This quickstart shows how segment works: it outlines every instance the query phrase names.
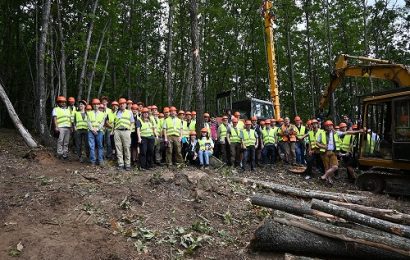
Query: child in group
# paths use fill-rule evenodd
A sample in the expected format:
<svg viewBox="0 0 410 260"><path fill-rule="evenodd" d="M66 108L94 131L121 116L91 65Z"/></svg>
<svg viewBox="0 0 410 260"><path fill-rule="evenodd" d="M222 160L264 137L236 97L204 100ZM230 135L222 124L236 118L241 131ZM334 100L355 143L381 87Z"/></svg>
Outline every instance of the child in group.
<svg viewBox="0 0 410 260"><path fill-rule="evenodd" d="M198 140L199 146L198 154L200 163L200 167L204 169L209 167L209 159L212 154L213 154L214 144L213 140L209 137L209 133L207 128L202 128L201 131L201 138Z"/></svg>
<svg viewBox="0 0 410 260"><path fill-rule="evenodd" d="M198 163L198 155L197 151L199 148L198 141L196 137L196 132L194 131L190 131L189 136L189 138L186 151L185 160L185 161L190 163L192 165L197 165Z"/></svg>

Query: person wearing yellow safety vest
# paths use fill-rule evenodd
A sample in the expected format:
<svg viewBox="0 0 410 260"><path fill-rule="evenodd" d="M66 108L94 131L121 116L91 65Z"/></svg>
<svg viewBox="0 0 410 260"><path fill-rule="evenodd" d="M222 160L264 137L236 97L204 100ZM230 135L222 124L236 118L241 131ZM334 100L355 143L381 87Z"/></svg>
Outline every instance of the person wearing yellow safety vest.
<svg viewBox="0 0 410 260"><path fill-rule="evenodd" d="M240 165L241 157L241 142L242 144L241 138L241 134L242 130L238 128L238 120L236 117L232 119L232 126L227 133L227 141L230 149L231 159L230 157L230 162L232 166L237 167Z"/></svg>
<svg viewBox="0 0 410 260"><path fill-rule="evenodd" d="M78 158L81 163L84 162L84 157L82 153L82 148L84 144L85 148L86 154L89 154L88 137L88 121L87 114L85 109L87 104L87 102L83 100L82 100L80 101L79 102L79 108L74 114L74 123L73 121L75 137L76 141L75 141L77 153Z"/></svg>
<svg viewBox="0 0 410 260"><path fill-rule="evenodd" d="M262 135L261 131L261 127L258 123L257 118L258 117L254 116L252 117L251 118L251 127L258 135L258 143L260 144L261 142ZM262 161L262 152L261 147L260 145L256 148L255 153L255 161L257 166L259 166ZM260 121L263 122L265 121Z"/></svg>
<svg viewBox="0 0 410 260"><path fill-rule="evenodd" d="M244 152L242 164L242 169L246 171L246 166L248 162L250 163L251 171L255 171L255 150L258 146L258 135L254 129L251 129L252 123L248 119L245 123L245 129L243 129L241 133L242 145Z"/></svg>
<svg viewBox="0 0 410 260"><path fill-rule="evenodd" d="M61 159L68 159L68 145L70 140L70 136L72 131L72 118L70 110L66 107L66 98L63 96L57 96L57 104L58 106L53 109L52 114L54 124L55 128L55 132L58 133L57 150L57 157Z"/></svg>
<svg viewBox="0 0 410 260"><path fill-rule="evenodd" d="M116 156L115 143L113 131L114 131L115 116L117 111L118 111L119 105L119 104L117 101L113 101L111 104L111 114L110 112L107 116L106 125L105 124L106 127L111 129L109 139L110 137L110 142L112 149L111 157L110 158L107 154L106 157L110 159L115 160Z"/></svg>
<svg viewBox="0 0 410 260"><path fill-rule="evenodd" d="M334 173L338 170L338 161L336 153L340 152L340 146L341 144L339 136L333 129L333 123L331 120L327 120L324 124L325 130L321 132L321 133L318 137L317 141L317 145L320 150L322 160L325 168L325 172L320 178L320 180L325 181L330 184L333 184L333 177Z"/></svg>
<svg viewBox="0 0 410 260"><path fill-rule="evenodd" d="M97 162L100 166L104 166L104 150L103 146L104 130L106 115L104 112L105 106L100 104L100 99L94 98L91 103L93 108L92 111L87 112L88 136L88 140L90 151L90 161L92 165L96 165ZM97 145L97 152L95 149ZM96 157L96 152L98 153Z"/></svg>
<svg viewBox="0 0 410 260"><path fill-rule="evenodd" d="M76 101L74 97L69 97L68 100L68 106L67 106L70 111L71 115L72 121L74 120L74 115L77 110L77 107L75 105L75 101Z"/></svg>
<svg viewBox="0 0 410 260"><path fill-rule="evenodd" d="M112 127L114 116L112 113L112 110L108 107L108 103L109 103L108 97L104 96L102 96L100 100L101 100L101 104L105 106L104 112L106 115L106 119L104 133L104 138L105 154L105 158L107 159L111 159L112 157L112 150L111 137ZM111 121L111 123L108 122Z"/></svg>
<svg viewBox="0 0 410 260"><path fill-rule="evenodd" d="M271 120L267 119L266 121L265 119L265 128L261 131L262 135L261 141L262 155L262 160L264 164L270 164L273 166L275 162L276 158L277 133L277 128L271 126Z"/></svg>
<svg viewBox="0 0 410 260"><path fill-rule="evenodd" d="M214 145L212 138L210 138L209 134L208 129L204 127L204 128L201 129L201 137L198 141L199 148L198 150L198 154L200 165L200 167L204 169L208 168L209 164L209 159L213 153Z"/></svg>
<svg viewBox="0 0 410 260"><path fill-rule="evenodd" d="M191 131L195 131L196 129L196 123L192 118L192 112L188 111L185 114L185 119L187 124L186 124L190 132Z"/></svg>
<svg viewBox="0 0 410 260"><path fill-rule="evenodd" d="M171 115L165 119L163 126L164 136L164 140L166 148L166 162L168 167L172 166L172 160L174 155L177 164L183 163L181 151L182 127L182 122L176 115L177 112L175 107L171 107L169 110Z"/></svg>
<svg viewBox="0 0 410 260"><path fill-rule="evenodd" d="M209 113L204 113L203 118L203 128L206 128L208 131L209 135L211 135L211 119Z"/></svg>
<svg viewBox="0 0 410 260"><path fill-rule="evenodd" d="M241 116L240 112L236 111L234 114L234 117L237 118L238 122L238 129L242 130L243 128L244 130L244 123L241 119L240 121L240 116Z"/></svg>
<svg viewBox="0 0 410 260"><path fill-rule="evenodd" d="M302 123L302 119L298 116L294 117L295 127L298 129L296 137L297 140L295 144L296 163L300 165L304 165L305 163L305 152L306 148L304 140L304 135L307 133L306 128Z"/></svg>
<svg viewBox="0 0 410 260"><path fill-rule="evenodd" d="M196 118L197 114L196 111L192 111L191 113L192 117L192 122L196 124Z"/></svg>
<svg viewBox="0 0 410 260"><path fill-rule="evenodd" d="M283 123L279 129L278 132L278 136L282 139L280 142L282 148L285 156L284 158L286 163L294 165L296 161L296 157L295 148L297 139L296 137L298 133L298 131L296 127L292 124L290 124L290 120L289 117L285 117Z"/></svg>
<svg viewBox="0 0 410 260"><path fill-rule="evenodd" d="M154 106L153 105L153 109L151 121L156 129L157 137L155 140L154 144L153 161L156 165L159 165L161 160L160 147L160 136L161 130L160 130L162 126L160 121L159 114L159 113L156 106Z"/></svg>
<svg viewBox="0 0 410 260"><path fill-rule="evenodd" d="M342 122L339 126L339 131L337 132L341 140L340 153L341 158L343 162L343 165L347 168L348 178L350 182L354 182L356 178L356 176L354 170L356 163L353 153L353 147L354 139L356 138L355 134L356 135L363 132L362 130L354 131L355 130L347 131L347 129L348 125L346 123Z"/></svg>
<svg viewBox="0 0 410 260"><path fill-rule="evenodd" d="M136 124L140 118L140 114L139 107L137 104L133 104L132 103L130 112L131 111L134 118L135 124L132 124L131 127L131 162L133 165L137 165L137 162L139 150L139 146L138 141L139 137L137 132L136 129ZM128 105L128 100L127 102L127 107Z"/></svg>
<svg viewBox="0 0 410 260"><path fill-rule="evenodd" d="M302 137L304 138L308 137L308 145L306 161L307 163L307 167L303 175L306 180L311 179L313 166L315 166L319 169L322 174L324 173L324 168L320 153L319 147L317 145L317 140L319 136L324 131L321 129L319 129L319 122L315 119L311 120L309 120L311 124L311 129Z"/></svg>
<svg viewBox="0 0 410 260"><path fill-rule="evenodd" d="M149 108L143 108L141 112L142 112L141 118L136 121L136 125L138 138L138 142L140 146L140 150L139 161L141 170L146 170L151 168L155 165L153 164L154 154L154 147L155 141L158 137L157 131L155 126L152 122L149 116Z"/></svg>
<svg viewBox="0 0 410 260"><path fill-rule="evenodd" d="M219 126L217 132L218 140L222 157L222 161L228 164L229 166L229 159L228 161L229 151L229 146L227 142L227 134L230 130L230 127L228 123L228 116L223 116L222 118L222 122Z"/></svg>
<svg viewBox="0 0 410 260"><path fill-rule="evenodd" d="M127 110L131 111L132 109L133 101L131 100L127 100L126 105L127 103Z"/></svg>
<svg viewBox="0 0 410 260"><path fill-rule="evenodd" d="M126 105L127 100L124 98L120 98L118 101L119 105L119 109L115 112L114 127L114 136L116 152L117 156L118 170L122 170L125 166L125 170L130 171L131 169L131 150L130 152L131 144L131 126L134 125L135 121L134 117L131 111L126 109L127 103Z"/></svg>

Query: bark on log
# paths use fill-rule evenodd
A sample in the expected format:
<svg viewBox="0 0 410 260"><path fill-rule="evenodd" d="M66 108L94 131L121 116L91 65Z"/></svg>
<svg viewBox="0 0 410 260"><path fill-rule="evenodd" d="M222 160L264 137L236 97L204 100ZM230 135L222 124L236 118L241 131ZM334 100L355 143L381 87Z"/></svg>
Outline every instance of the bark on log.
<svg viewBox="0 0 410 260"><path fill-rule="evenodd" d="M300 255L315 256L326 258L363 258L384 259L406 259L406 256L396 253L358 243L340 240L317 234L291 225L283 225L271 219L267 219L264 224L255 231L254 237L251 241L250 246L251 249L257 251L280 252L287 252Z"/></svg>
<svg viewBox="0 0 410 260"><path fill-rule="evenodd" d="M374 217L390 221L396 223L406 225L410 225L410 215L396 211L397 210L387 209L382 209L371 207L355 204L336 201L328 201L332 204L353 210Z"/></svg>
<svg viewBox="0 0 410 260"><path fill-rule="evenodd" d="M34 148L39 147L37 143L28 131L24 126L18 116L3 87L1 83L0 84L0 97L7 109L9 115L13 123L19 132L25 142L30 148Z"/></svg>
<svg viewBox="0 0 410 260"><path fill-rule="evenodd" d="M410 238L410 226L401 225L369 216L364 214L353 211L353 210L342 207L321 201L319 200L313 199L311 208L325 212L345 219L359 224L365 225L370 227L388 232L409 238Z"/></svg>
<svg viewBox="0 0 410 260"><path fill-rule="evenodd" d="M314 198L326 200L334 200L341 201L356 202L356 203L364 201L368 198L364 196L353 195L340 193L327 192L311 190L297 188L285 185L278 184L262 181L245 178L241 178L233 177L232 180L238 182L243 183L247 183L256 184L262 187L271 189L275 192L286 194L298 197L310 198Z"/></svg>
<svg viewBox="0 0 410 260"><path fill-rule="evenodd" d="M256 194L255 196L251 197L251 204L270 208L283 211L301 216L305 215L309 215L328 218L331 219L335 219L334 216L323 212L311 209L310 204L302 200L293 199L282 197L277 197L264 195L260 194Z"/></svg>

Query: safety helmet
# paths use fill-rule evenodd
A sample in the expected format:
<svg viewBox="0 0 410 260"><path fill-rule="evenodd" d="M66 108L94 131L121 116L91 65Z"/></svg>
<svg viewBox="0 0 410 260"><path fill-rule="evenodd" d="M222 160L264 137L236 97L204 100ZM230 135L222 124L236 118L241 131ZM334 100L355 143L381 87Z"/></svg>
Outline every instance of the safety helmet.
<svg viewBox="0 0 410 260"><path fill-rule="evenodd" d="M196 136L196 132L194 131L190 131L189 134L189 136Z"/></svg>
<svg viewBox="0 0 410 260"><path fill-rule="evenodd" d="M328 120L324 122L324 126L328 126L332 125L333 127L333 122L330 120Z"/></svg>
<svg viewBox="0 0 410 260"><path fill-rule="evenodd" d="M148 113L149 111L150 110L146 107L145 107L143 108L142 109L142 113Z"/></svg>
<svg viewBox="0 0 410 260"><path fill-rule="evenodd" d="M178 113L178 115L182 114L183 115L186 113L182 110L181 109Z"/></svg>
<svg viewBox="0 0 410 260"><path fill-rule="evenodd" d="M277 122L283 122L284 121L283 118L278 118Z"/></svg>
<svg viewBox="0 0 410 260"><path fill-rule="evenodd" d="M245 123L245 125L251 125L252 124L250 120L246 120Z"/></svg>
<svg viewBox="0 0 410 260"><path fill-rule="evenodd" d="M153 105L152 104L151 109L157 109L159 108L155 105Z"/></svg>
<svg viewBox="0 0 410 260"><path fill-rule="evenodd" d="M176 111L177 111L176 107L172 106L171 106L169 110L171 111L169 112Z"/></svg>
<svg viewBox="0 0 410 260"><path fill-rule="evenodd" d="M163 109L163 113L167 113L171 111L170 110L169 107L164 107Z"/></svg>
<svg viewBox="0 0 410 260"><path fill-rule="evenodd" d="M347 127L347 124L342 122L342 123L339 124L339 126L340 128Z"/></svg>
<svg viewBox="0 0 410 260"><path fill-rule="evenodd" d="M75 98L73 97L69 97L68 100L68 102L73 102L74 103L75 102Z"/></svg>
<svg viewBox="0 0 410 260"><path fill-rule="evenodd" d="M295 122L297 122L301 121L301 118L298 116L297 115L294 119Z"/></svg>
<svg viewBox="0 0 410 260"><path fill-rule="evenodd" d="M311 124L315 124L316 123L317 125L318 121L316 119L312 119L311 122Z"/></svg>
<svg viewBox="0 0 410 260"><path fill-rule="evenodd" d="M191 113L192 112L189 111L185 112L185 115L191 115Z"/></svg>
<svg viewBox="0 0 410 260"><path fill-rule="evenodd" d="M91 104L94 105L99 105L100 104L100 100L96 98L92 99L92 100Z"/></svg>
<svg viewBox="0 0 410 260"><path fill-rule="evenodd" d="M119 106L119 103L117 101L113 101L111 104L111 106Z"/></svg>
<svg viewBox="0 0 410 260"><path fill-rule="evenodd" d="M209 117L210 117L209 113L204 113L203 117L204 115L204 118Z"/></svg>
<svg viewBox="0 0 410 260"><path fill-rule="evenodd" d="M57 99L58 104L60 102L66 102L66 98L63 96L58 96Z"/></svg>
<svg viewBox="0 0 410 260"><path fill-rule="evenodd" d="M126 103L129 104L133 104L133 101L131 100L127 100Z"/></svg>
<svg viewBox="0 0 410 260"><path fill-rule="evenodd" d="M202 128L201 131L201 133L208 132L208 129L206 128Z"/></svg>
<svg viewBox="0 0 410 260"><path fill-rule="evenodd" d="M120 98L118 101L119 104L122 104L127 103L127 100L124 98Z"/></svg>
<svg viewBox="0 0 410 260"><path fill-rule="evenodd" d="M197 112L196 114L196 111L192 111L192 115L195 116L196 116Z"/></svg>
<svg viewBox="0 0 410 260"><path fill-rule="evenodd" d="M140 107L136 104L132 104L131 109L132 110L138 110L139 108Z"/></svg>

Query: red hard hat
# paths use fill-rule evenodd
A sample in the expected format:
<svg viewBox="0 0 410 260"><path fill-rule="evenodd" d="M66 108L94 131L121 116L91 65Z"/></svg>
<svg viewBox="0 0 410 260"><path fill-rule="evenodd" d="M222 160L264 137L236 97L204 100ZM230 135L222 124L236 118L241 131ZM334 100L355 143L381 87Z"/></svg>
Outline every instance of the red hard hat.
<svg viewBox="0 0 410 260"><path fill-rule="evenodd" d="M120 98L118 101L119 104L122 104L127 103L127 100L124 98Z"/></svg>
<svg viewBox="0 0 410 260"><path fill-rule="evenodd" d="M195 116L197 114L196 111L192 111L192 115Z"/></svg>
<svg viewBox="0 0 410 260"><path fill-rule="evenodd" d="M87 105L86 108L86 110L90 111L91 109L92 111L92 106L91 105Z"/></svg>
<svg viewBox="0 0 410 260"><path fill-rule="evenodd" d="M191 136L196 136L196 132L194 131L190 131L189 134Z"/></svg>
<svg viewBox="0 0 410 260"><path fill-rule="evenodd" d="M111 104L111 106L119 106L119 103L117 101L113 101Z"/></svg>
<svg viewBox="0 0 410 260"><path fill-rule="evenodd" d="M177 111L176 107L172 106L171 106L169 110L172 111Z"/></svg>
<svg viewBox="0 0 410 260"><path fill-rule="evenodd" d="M236 111L234 114L234 116L240 116L241 115L240 112Z"/></svg>
<svg viewBox="0 0 410 260"><path fill-rule="evenodd" d="M94 105L99 105L100 104L100 100L96 98L92 99L92 100L91 104Z"/></svg>
<svg viewBox="0 0 410 260"><path fill-rule="evenodd" d="M206 128L202 128L201 131L202 133L207 132L208 132L208 129Z"/></svg>
<svg viewBox="0 0 410 260"><path fill-rule="evenodd" d="M252 124L250 120L246 120L245 123L245 125L251 125Z"/></svg>
<svg viewBox="0 0 410 260"><path fill-rule="evenodd" d="M165 113L171 112L170 111L169 107L164 107L163 110L164 114Z"/></svg>
<svg viewBox="0 0 410 260"><path fill-rule="evenodd" d="M339 124L339 126L340 128L347 127L347 124L342 122L342 123Z"/></svg>
<svg viewBox="0 0 410 260"><path fill-rule="evenodd" d="M328 126L332 125L333 127L333 122L330 120L328 120L324 122L324 126Z"/></svg>
<svg viewBox="0 0 410 260"><path fill-rule="evenodd" d="M238 123L238 119L237 118L233 118L232 121L234 123Z"/></svg>
<svg viewBox="0 0 410 260"><path fill-rule="evenodd" d="M257 121L257 117L256 116L252 116L251 119L253 121Z"/></svg>
<svg viewBox="0 0 410 260"><path fill-rule="evenodd" d="M126 103L129 104L133 104L133 101L131 100L127 100Z"/></svg>
<svg viewBox="0 0 410 260"><path fill-rule="evenodd" d="M278 118L277 122L283 122L284 121L283 118Z"/></svg>
<svg viewBox="0 0 410 260"><path fill-rule="evenodd" d="M191 115L191 113L192 112L189 111L185 112L185 115Z"/></svg>
<svg viewBox="0 0 410 260"><path fill-rule="evenodd" d="M68 102L75 102L75 98L73 97L69 97L68 100Z"/></svg>
<svg viewBox="0 0 410 260"><path fill-rule="evenodd" d="M182 110L181 109L178 113L178 115L183 114L184 114L186 113Z"/></svg>
<svg viewBox="0 0 410 260"><path fill-rule="evenodd" d="M260 125L263 125L261 126L265 125L265 121L260 121Z"/></svg>
<svg viewBox="0 0 410 260"><path fill-rule="evenodd" d="M139 108L140 107L136 104L134 104L131 106L131 110L138 110Z"/></svg>
<svg viewBox="0 0 410 260"><path fill-rule="evenodd" d="M163 113L159 113L158 117L160 118L164 118L164 114Z"/></svg>
<svg viewBox="0 0 410 260"><path fill-rule="evenodd" d="M295 122L301 121L301 118L298 116L297 115L294 119Z"/></svg>
<svg viewBox="0 0 410 260"><path fill-rule="evenodd" d="M152 105L151 108L152 109L158 109L156 105Z"/></svg>
<svg viewBox="0 0 410 260"><path fill-rule="evenodd" d="M143 108L142 109L142 113L148 113L149 111L150 110L146 107L145 107Z"/></svg>
<svg viewBox="0 0 410 260"><path fill-rule="evenodd" d="M266 121L265 119L265 124L271 124L271 120L267 119Z"/></svg>
<svg viewBox="0 0 410 260"><path fill-rule="evenodd" d="M204 113L204 115L202 116L206 117L210 117L209 113Z"/></svg>
<svg viewBox="0 0 410 260"><path fill-rule="evenodd" d="M57 98L57 102L66 102L67 101L65 97L63 96L58 96Z"/></svg>

